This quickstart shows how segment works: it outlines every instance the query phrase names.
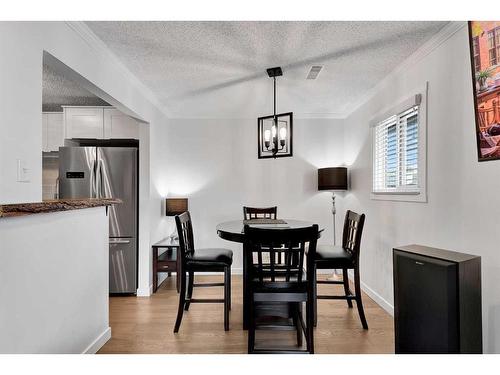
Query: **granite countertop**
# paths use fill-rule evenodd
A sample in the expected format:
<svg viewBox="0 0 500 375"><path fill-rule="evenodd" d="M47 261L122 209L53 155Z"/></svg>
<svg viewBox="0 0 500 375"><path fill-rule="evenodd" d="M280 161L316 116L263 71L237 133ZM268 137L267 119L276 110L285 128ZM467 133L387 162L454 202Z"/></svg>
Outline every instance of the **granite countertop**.
<svg viewBox="0 0 500 375"><path fill-rule="evenodd" d="M32 203L0 204L0 218L23 216L41 213L48 213L52 212L65 211L88 208L112 205L122 203L121 199L109 198L88 198L84 199L68 199L50 200Z"/></svg>

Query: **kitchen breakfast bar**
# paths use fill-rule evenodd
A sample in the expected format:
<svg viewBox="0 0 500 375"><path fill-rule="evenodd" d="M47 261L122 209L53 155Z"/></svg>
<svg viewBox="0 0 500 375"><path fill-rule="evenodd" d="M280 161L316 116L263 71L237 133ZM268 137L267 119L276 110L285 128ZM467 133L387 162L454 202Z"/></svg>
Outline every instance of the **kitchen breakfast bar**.
<svg viewBox="0 0 500 375"><path fill-rule="evenodd" d="M0 353L95 353L111 336L108 313L109 263L108 234L108 206L121 202L115 199L76 199L17 204L0 205Z"/></svg>

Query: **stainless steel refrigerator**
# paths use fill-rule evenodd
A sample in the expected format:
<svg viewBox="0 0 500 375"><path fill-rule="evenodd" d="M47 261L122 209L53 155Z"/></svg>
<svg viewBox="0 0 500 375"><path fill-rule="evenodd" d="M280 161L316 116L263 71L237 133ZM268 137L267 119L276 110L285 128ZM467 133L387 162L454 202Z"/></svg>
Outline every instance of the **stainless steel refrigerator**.
<svg viewBox="0 0 500 375"><path fill-rule="evenodd" d="M109 207L109 293L136 293L137 285L137 244L138 188L137 184L138 174L137 162L138 158L138 149L130 147L60 147L59 152L59 199L70 198L120 198L124 203Z"/></svg>

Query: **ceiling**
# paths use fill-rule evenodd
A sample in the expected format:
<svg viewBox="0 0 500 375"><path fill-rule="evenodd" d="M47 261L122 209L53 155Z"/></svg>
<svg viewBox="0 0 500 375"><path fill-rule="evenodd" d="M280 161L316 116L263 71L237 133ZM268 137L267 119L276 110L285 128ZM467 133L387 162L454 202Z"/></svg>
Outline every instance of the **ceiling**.
<svg viewBox="0 0 500 375"><path fill-rule="evenodd" d="M102 106L106 106L110 104L86 90L73 81L59 74L47 64L43 63L43 70L42 93L42 111L47 112L62 112L62 105Z"/></svg>
<svg viewBox="0 0 500 375"><path fill-rule="evenodd" d="M299 115L313 115L332 116L345 114L354 103L379 82L399 64L448 23L445 22L217 22L85 22L89 27L142 82L152 90L172 118L252 118L272 113L272 80L266 76L266 68L277 66L283 67L283 77L278 77L278 113L291 111ZM317 64L325 66L316 80L306 80L310 67Z"/></svg>

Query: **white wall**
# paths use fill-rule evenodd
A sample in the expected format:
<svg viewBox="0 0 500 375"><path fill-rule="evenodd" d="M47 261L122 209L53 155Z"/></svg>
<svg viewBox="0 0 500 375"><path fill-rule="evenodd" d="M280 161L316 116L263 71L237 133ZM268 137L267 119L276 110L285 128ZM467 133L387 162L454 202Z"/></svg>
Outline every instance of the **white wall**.
<svg viewBox="0 0 500 375"><path fill-rule="evenodd" d="M62 22L0 22L0 45L2 52L0 63L0 106L0 203L41 200L41 138L42 56L44 49L86 78L117 101L149 123L149 153L142 161L150 163L149 175L142 175L141 206L139 294L148 294L151 281L150 244L169 234L174 227L173 220L164 217L162 199L167 196L188 196L198 246L227 246L235 251L235 271L241 267L241 246L218 239L215 230L216 223L242 217L242 205L279 205L279 216L315 220L328 229L322 241L331 241L330 193L316 191L316 168L346 164L351 168L351 190L338 200L338 225L347 207L368 214L362 252L362 280L387 305L392 305L392 247L400 244L419 243L477 254L483 257L483 304L484 346L486 352L500 352L500 295L495 291L500 282L500 260L496 253L495 234L498 230L500 174L499 161L478 163L476 154L467 34L465 26L417 63L388 80L375 96L344 120L296 120L294 124L294 158L258 161L256 153L256 119L236 120L167 120L133 78L116 68L116 64L72 27ZM382 109L407 96L425 82L429 82L428 107L428 203L383 202L370 200L371 174L371 152L368 125L370 119ZM24 159L31 170L31 183L16 183L15 162L16 158Z"/></svg>
<svg viewBox="0 0 500 375"><path fill-rule="evenodd" d="M234 250L233 272L242 272L241 245L221 240L216 233L216 226L219 222L242 219L242 205L257 206L278 205L278 217L316 221L327 229L321 241L332 242L331 192L317 192L317 168L341 165L343 153L343 133L342 120L322 119L294 119L293 138L293 158L257 159L257 124L256 119L185 120L170 120L169 135L165 144L168 154L168 182L164 190L170 196L181 196L189 198L189 208L193 218L196 246L201 247L225 247ZM169 228L174 229L175 223L170 219ZM338 199L338 207L342 206L342 199Z"/></svg>
<svg viewBox="0 0 500 375"><path fill-rule="evenodd" d="M119 109L128 108L149 124L149 129L141 131L141 146L148 147L149 155L141 152L140 217L139 294L148 296L151 283L151 244L169 234L173 228L172 220L163 216L163 198L169 194L189 196L200 246L223 245L237 249L237 245L217 240L214 226L220 221L240 218L242 204L255 205L278 204L280 216L317 220L329 229L324 240L331 238L330 193L316 191L316 168L340 164L342 160L342 131L339 120L295 120L294 158L278 160L258 160L256 154L256 119L244 120L167 120L154 101L130 75L123 72L96 41L77 25L60 22L0 22L0 45L3 57L0 62L0 111L3 117L0 126L0 203L41 201L41 154L42 58L44 50L68 66L93 84L99 93ZM29 183L16 183L16 162L17 158L25 160L31 174ZM222 129L222 136L216 129Z"/></svg>
<svg viewBox="0 0 500 375"><path fill-rule="evenodd" d="M146 138L147 142L143 142L144 130L141 134L141 145L146 145L151 155L141 155L141 167L150 163L150 167L142 168L140 185L141 221L140 232L139 294L149 295L151 256L150 243L160 239L163 219L160 213L161 201L157 185L162 172L155 169L162 168L166 163L165 159L166 117L158 108L151 97L136 79L121 68L92 37L73 24L62 22L0 22L0 47L2 51L0 62L0 111L2 118L0 125L0 203L14 203L42 200L41 161L42 127L41 111L42 105L42 57L45 50L84 77L109 96L118 108L127 108L149 123L151 139L151 144L147 145L150 139ZM24 160L31 173L29 183L16 183L16 159Z"/></svg>
<svg viewBox="0 0 500 375"><path fill-rule="evenodd" d="M72 353L95 352L110 338L108 310L109 275L108 220L105 207L98 207L64 212L32 215L22 217L0 218L0 353Z"/></svg>
<svg viewBox="0 0 500 375"><path fill-rule="evenodd" d="M497 290L500 283L500 256L498 252L498 241L500 206L500 161L494 161L481 163L477 162L474 115L467 29L464 23L462 28L421 60L388 80L374 97L348 117L345 121L345 157L351 171L351 190L346 197L345 206L367 214L362 244L361 265L362 282L389 304L393 305L392 260L392 250L394 246L415 243L480 255L482 259L483 325L484 337L483 343L485 352L500 352L500 295ZM370 200L371 180L371 141L369 135L369 120L382 109L412 94L414 89L422 86L425 81L429 81L428 98L428 203L412 203Z"/></svg>

